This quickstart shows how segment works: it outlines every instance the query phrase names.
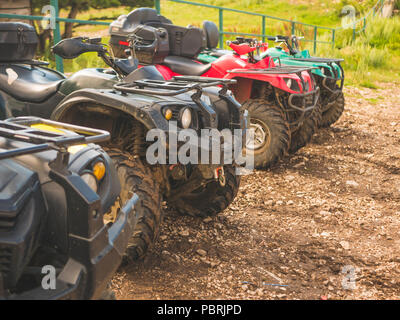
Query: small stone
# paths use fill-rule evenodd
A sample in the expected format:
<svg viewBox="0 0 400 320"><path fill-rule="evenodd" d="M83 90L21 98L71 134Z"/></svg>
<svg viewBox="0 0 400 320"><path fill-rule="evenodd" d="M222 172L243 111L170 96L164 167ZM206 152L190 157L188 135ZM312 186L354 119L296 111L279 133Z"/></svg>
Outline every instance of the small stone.
<svg viewBox="0 0 400 320"><path fill-rule="evenodd" d="M205 223L208 223L212 221L212 218L211 217L207 217L203 219L204 224Z"/></svg>
<svg viewBox="0 0 400 320"><path fill-rule="evenodd" d="M341 241L340 244L345 250L349 250L350 249L350 245L349 242L345 241Z"/></svg>
<svg viewBox="0 0 400 320"><path fill-rule="evenodd" d="M279 200L277 202L276 200L276 205L282 205L283 203L283 201Z"/></svg>
<svg viewBox="0 0 400 320"><path fill-rule="evenodd" d="M190 235L189 230L183 230L179 232L180 235L184 237L188 237Z"/></svg>
<svg viewBox="0 0 400 320"><path fill-rule="evenodd" d="M331 291L335 290L334 289L334 287L332 286L328 286L328 290Z"/></svg>
<svg viewBox="0 0 400 320"><path fill-rule="evenodd" d="M285 177L285 180L290 181L291 181L295 180L295 177L291 175L289 175Z"/></svg>
<svg viewBox="0 0 400 320"><path fill-rule="evenodd" d="M248 286L245 284L241 286L244 291L247 291L248 290Z"/></svg>
<svg viewBox="0 0 400 320"><path fill-rule="evenodd" d="M359 185L356 181L352 180L348 180L347 182L346 180L346 185L353 187L358 187Z"/></svg>
<svg viewBox="0 0 400 320"><path fill-rule="evenodd" d="M299 168L303 166L305 166L305 162L301 162L296 164L292 167L296 168Z"/></svg>
<svg viewBox="0 0 400 320"><path fill-rule="evenodd" d="M285 298L288 296L285 294L277 294L276 296L281 299Z"/></svg>
<svg viewBox="0 0 400 320"><path fill-rule="evenodd" d="M202 249L199 249L195 252L198 252L196 253L203 257L204 257L208 254L207 253L206 251Z"/></svg>
<svg viewBox="0 0 400 320"><path fill-rule="evenodd" d="M330 214L330 212L328 211L322 210L318 213L321 215L325 216Z"/></svg>
<svg viewBox="0 0 400 320"><path fill-rule="evenodd" d="M294 201L290 200L287 202L287 205L293 205L294 203Z"/></svg>
<svg viewBox="0 0 400 320"><path fill-rule="evenodd" d="M272 200L269 200L263 203L268 206L272 206L276 203Z"/></svg>
<svg viewBox="0 0 400 320"><path fill-rule="evenodd" d="M320 234L322 237L329 237L330 235L330 233L329 232L325 232L325 231Z"/></svg>

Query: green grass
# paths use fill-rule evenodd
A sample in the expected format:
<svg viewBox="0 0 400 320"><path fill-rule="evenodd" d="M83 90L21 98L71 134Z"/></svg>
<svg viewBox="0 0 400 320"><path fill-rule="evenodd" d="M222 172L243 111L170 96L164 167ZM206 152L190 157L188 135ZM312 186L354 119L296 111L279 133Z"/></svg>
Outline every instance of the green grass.
<svg viewBox="0 0 400 320"><path fill-rule="evenodd" d="M336 32L336 49L328 44L318 44L316 56L345 58L344 66L346 77L346 84L362 86L372 88L378 87L378 82L389 82L400 83L400 17L389 19L376 19L369 21L365 32L357 36L356 42L352 43L352 30L341 30ZM193 1L214 5L261 13L282 18L300 21L306 23L330 27L337 27L341 25L340 12L344 5L350 4L356 7L359 16L370 9L376 0L359 1L355 0L342 0L335 4L328 0L277 0L273 1L261 0L195 0ZM218 10L208 8L186 5L165 0L161 0L161 13L176 24L185 26L190 24L201 27L203 20L209 20L218 23ZM261 17L229 12L224 12L224 30L230 32L261 33ZM81 56L73 61L65 61L65 72L73 72L86 67L105 67L104 63L96 55L90 53ZM112 19L120 15L129 13L131 9L125 7L98 10L92 9L86 12L80 13L77 18L85 20L90 19L108 18ZM108 42L107 26L83 25L74 28L74 35L102 36L104 44ZM291 34L291 24L268 19L266 19L266 34ZM313 28L298 25L296 33L303 36L307 39L313 39ZM328 31L318 31L318 41L331 41L332 34ZM302 46L312 51L313 47L312 43L303 42ZM64 17L68 14L65 10L59 14ZM225 37L226 41L234 37ZM46 55L47 60L51 57Z"/></svg>

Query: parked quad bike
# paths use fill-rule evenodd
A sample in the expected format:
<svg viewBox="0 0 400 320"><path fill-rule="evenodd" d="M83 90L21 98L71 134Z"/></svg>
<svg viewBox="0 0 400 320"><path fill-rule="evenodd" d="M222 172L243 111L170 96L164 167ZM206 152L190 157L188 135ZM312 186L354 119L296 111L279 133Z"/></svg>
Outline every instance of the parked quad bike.
<svg viewBox="0 0 400 320"><path fill-rule="evenodd" d="M312 72L320 89L320 99L322 115L320 126L327 127L336 122L342 114L345 106L345 101L343 93L344 77L344 71L341 65L342 59L337 59L314 57L311 56L308 50L299 51L299 38L294 35L290 38L286 36L279 35L275 37L267 37L269 41L274 41L281 44L276 47L268 49L260 56L264 58L268 56L272 57L276 63L280 63L284 65L303 67L313 67ZM223 55L228 53L228 51L214 48L208 48L198 55L198 60L207 63L213 62ZM281 46L286 45L286 50Z"/></svg>
<svg viewBox="0 0 400 320"><path fill-rule="evenodd" d="M116 164L120 178L130 176L126 183L130 189L133 185L141 200L140 206L144 208L145 214L139 218L129 251L129 256L133 259L142 257L150 245L157 237L161 220L161 199L166 200L168 206L175 208L181 213L199 216L215 214L225 209L233 200L237 193L240 179L235 174L235 164L209 164L199 165L178 163L172 166L164 165L150 165L146 159L146 151L151 142L146 141L146 134L152 129L157 129L165 133L167 137L171 121L177 121L177 135L185 128L191 128L198 133L205 128L218 130L229 129L244 129L247 117L244 111L226 88L233 80L209 79L201 82L183 78L178 81L156 81L148 79L159 77L158 71L152 75L153 69L136 69L135 59L113 59L99 39L79 38L62 40L53 49L55 53L66 59L72 59L86 52L96 52L114 70L97 68L81 70L69 77L47 68L44 63L27 59L20 61L0 61L0 113L4 117L27 115L33 115L73 124L103 129L111 133L111 141L103 145ZM141 168L141 173L131 174L132 168ZM207 148L203 153L210 152Z"/></svg>
<svg viewBox="0 0 400 320"><path fill-rule="evenodd" d="M229 86L235 97L250 114L250 127L254 133L255 139L246 143L246 152L254 155L256 168L266 168L274 164L288 152L293 153L308 143L319 124L321 114L318 102L319 92L311 73L312 67L303 67L277 66L271 57L260 58L259 53L266 45L253 39L238 38L228 44L235 52L226 54L209 64L203 64L195 59L207 42L211 47L217 45L219 36L218 29L210 21L205 27L205 34L202 30L193 27L185 28L173 25L171 21L157 14L154 9L140 8L120 17L110 25L110 44L116 54L124 57L128 48L133 49L132 56L137 58L142 65L155 65L165 80L169 80L178 75L197 76L237 80ZM150 52L159 52L158 56L149 59Z"/></svg>
<svg viewBox="0 0 400 320"><path fill-rule="evenodd" d="M111 159L103 149L95 143L101 143L109 139L109 132L55 122L32 117L22 117L0 122L0 299L96 299L102 297L107 285L120 263L136 223L138 195L133 193L121 203L119 179ZM50 268L54 268L54 286L46 289L42 284L43 277L53 274ZM51 281L45 280L44 284L51 285Z"/></svg>

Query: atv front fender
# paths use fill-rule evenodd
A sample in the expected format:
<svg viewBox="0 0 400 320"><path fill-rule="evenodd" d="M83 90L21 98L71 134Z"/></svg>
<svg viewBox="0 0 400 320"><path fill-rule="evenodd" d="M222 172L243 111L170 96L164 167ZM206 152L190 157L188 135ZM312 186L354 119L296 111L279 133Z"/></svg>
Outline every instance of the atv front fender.
<svg viewBox="0 0 400 320"><path fill-rule="evenodd" d="M168 130L168 123L162 116L161 110L162 106L162 102L169 102L162 99L162 98L136 94L136 95L125 94L111 89L106 89L102 90L96 89L83 89L74 92L63 99L60 104L56 107L51 116L51 119L56 120L64 119L71 110L79 105L85 105L85 104L99 107L98 111L101 112L105 109L110 109L123 112L131 116L143 124L148 129L158 128L165 131Z"/></svg>

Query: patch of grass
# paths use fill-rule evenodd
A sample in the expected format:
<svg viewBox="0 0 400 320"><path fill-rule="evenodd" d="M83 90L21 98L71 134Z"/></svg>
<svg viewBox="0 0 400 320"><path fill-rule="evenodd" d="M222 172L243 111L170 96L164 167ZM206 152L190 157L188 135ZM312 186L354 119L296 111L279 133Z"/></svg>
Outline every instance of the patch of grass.
<svg viewBox="0 0 400 320"><path fill-rule="evenodd" d="M362 82L361 81L360 86L367 88L374 89L378 89L379 87L370 81L366 80Z"/></svg>

